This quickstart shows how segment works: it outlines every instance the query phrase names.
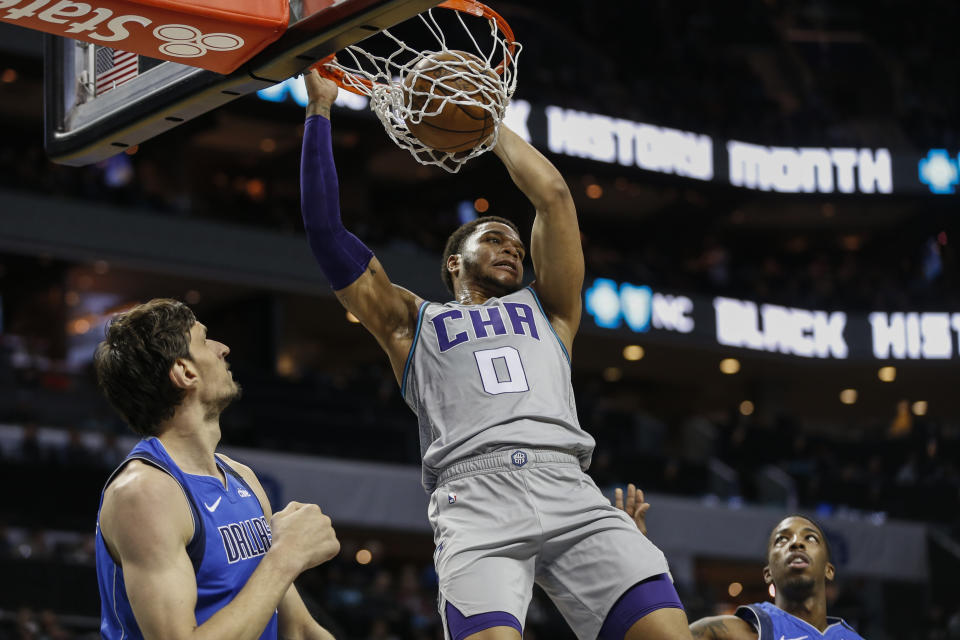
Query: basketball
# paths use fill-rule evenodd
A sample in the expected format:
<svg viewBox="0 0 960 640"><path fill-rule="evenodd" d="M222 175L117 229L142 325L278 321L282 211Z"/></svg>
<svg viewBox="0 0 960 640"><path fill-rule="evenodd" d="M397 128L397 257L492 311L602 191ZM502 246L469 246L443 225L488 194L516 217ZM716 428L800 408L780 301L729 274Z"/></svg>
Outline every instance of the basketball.
<svg viewBox="0 0 960 640"><path fill-rule="evenodd" d="M407 118L406 123L411 133L425 145L437 151L453 153L470 150L488 139L494 130L494 120L489 110L482 105L493 105L492 92L483 88L489 84L482 76L486 76L495 87L500 78L478 57L465 52L456 51L429 54L417 63L405 77L403 83L409 94L409 102L411 109L428 113L439 112L432 115L424 115L418 123ZM457 101L443 101L450 95ZM476 101L474 105L461 103L470 100Z"/></svg>

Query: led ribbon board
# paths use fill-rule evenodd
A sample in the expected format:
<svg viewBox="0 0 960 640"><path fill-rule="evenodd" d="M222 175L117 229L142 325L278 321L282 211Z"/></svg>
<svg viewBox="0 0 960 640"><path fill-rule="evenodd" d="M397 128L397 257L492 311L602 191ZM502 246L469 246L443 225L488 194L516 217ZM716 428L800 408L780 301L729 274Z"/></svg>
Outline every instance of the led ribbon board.
<svg viewBox="0 0 960 640"><path fill-rule="evenodd" d="M585 319L584 327L595 331L612 330L628 335L643 334L644 340L694 348L732 348L808 359L878 361L960 361L960 311L892 311L855 312L840 310L805 309L727 297L688 296L673 292L657 291L648 286L617 282L606 278L597 278L588 283L584 292Z"/></svg>

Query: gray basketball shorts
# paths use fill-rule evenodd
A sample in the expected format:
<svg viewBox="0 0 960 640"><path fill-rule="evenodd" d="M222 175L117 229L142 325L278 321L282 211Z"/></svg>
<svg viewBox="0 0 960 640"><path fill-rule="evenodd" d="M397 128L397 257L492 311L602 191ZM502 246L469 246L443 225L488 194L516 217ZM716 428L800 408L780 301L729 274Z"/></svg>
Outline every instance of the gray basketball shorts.
<svg viewBox="0 0 960 640"><path fill-rule="evenodd" d="M669 572L664 554L644 536L626 514L612 506L580 466L576 456L549 450L516 449L485 454L455 463L440 474L429 504L429 519L434 532L436 569L439 577L439 606L442 617L447 601L466 616L497 611L509 612L523 625L535 582L545 590L580 640L595 640L610 608L627 589L648 577Z"/></svg>

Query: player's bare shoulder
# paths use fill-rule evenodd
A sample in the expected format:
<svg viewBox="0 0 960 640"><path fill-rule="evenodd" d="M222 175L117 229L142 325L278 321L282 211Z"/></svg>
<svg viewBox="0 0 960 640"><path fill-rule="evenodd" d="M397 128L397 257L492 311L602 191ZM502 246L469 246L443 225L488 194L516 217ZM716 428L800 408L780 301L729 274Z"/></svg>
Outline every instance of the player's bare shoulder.
<svg viewBox="0 0 960 640"><path fill-rule="evenodd" d="M111 553L116 556L117 545L123 546L144 536L146 531L154 531L183 538L185 545L193 534L194 525L187 500L178 482L165 471L139 460L132 460L126 464L106 488L98 522L101 533Z"/></svg>
<svg viewBox="0 0 960 640"><path fill-rule="evenodd" d="M758 640L758 635L755 629L746 621L736 616L728 615L702 618L689 625L693 640Z"/></svg>
<svg viewBox="0 0 960 640"><path fill-rule="evenodd" d="M170 502L170 493L178 493L182 499L182 493L176 480L168 473L150 464L137 460L131 460L117 473L104 492L104 509L115 508L137 507L145 503L158 502L162 504Z"/></svg>

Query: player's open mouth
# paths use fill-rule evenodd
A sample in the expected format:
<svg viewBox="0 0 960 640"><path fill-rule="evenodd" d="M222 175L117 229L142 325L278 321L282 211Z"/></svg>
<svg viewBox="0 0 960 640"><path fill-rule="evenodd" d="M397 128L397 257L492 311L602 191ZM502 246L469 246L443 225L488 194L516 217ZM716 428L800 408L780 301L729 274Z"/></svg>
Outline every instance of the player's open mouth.
<svg viewBox="0 0 960 640"><path fill-rule="evenodd" d="M792 554L788 557L787 566L793 568L806 568L810 566L810 559L804 554L796 553Z"/></svg>
<svg viewBox="0 0 960 640"><path fill-rule="evenodd" d="M506 262L498 262L494 263L493 267L503 269L515 274L517 273L517 269L512 263Z"/></svg>

